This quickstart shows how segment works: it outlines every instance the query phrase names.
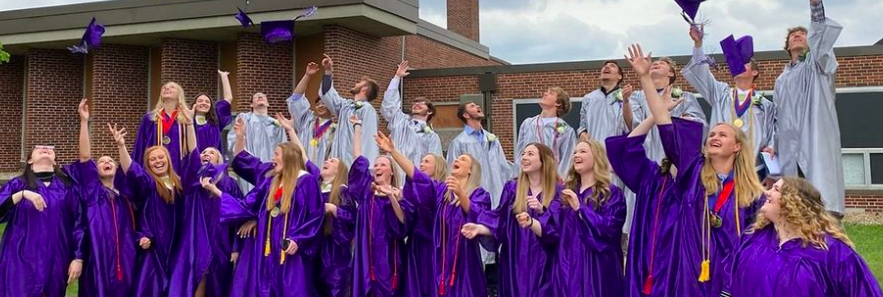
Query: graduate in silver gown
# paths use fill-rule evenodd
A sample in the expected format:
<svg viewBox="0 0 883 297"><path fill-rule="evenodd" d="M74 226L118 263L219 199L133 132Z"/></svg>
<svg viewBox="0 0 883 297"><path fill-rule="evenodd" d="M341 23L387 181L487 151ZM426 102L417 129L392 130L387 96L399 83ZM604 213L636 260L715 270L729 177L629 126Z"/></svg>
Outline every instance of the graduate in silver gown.
<svg viewBox="0 0 883 297"><path fill-rule="evenodd" d="M516 144L514 147L515 157L521 156L523 150L529 143L541 143L547 146L553 151L557 164L557 171L560 176L566 176L572 162L571 156L576 144L576 135L573 128L562 119L571 109L570 96L561 87L551 87L544 92L539 102L542 111L539 115L525 119L520 127ZM511 172L517 172L521 165L516 165Z"/></svg>
<svg viewBox="0 0 883 297"><path fill-rule="evenodd" d="M447 151L447 162L451 165L458 156L469 153L481 163L482 169L482 177L481 186L490 193L492 207L495 208L499 203L504 184L511 176L512 163L507 160L499 140L495 135L484 129L481 122L485 117L481 107L473 102L464 102L458 107L457 116L465 125L463 131L452 140Z"/></svg>
<svg viewBox="0 0 883 297"><path fill-rule="evenodd" d="M842 30L841 25L825 16L822 0L810 0L812 22L809 30L799 27L790 29L785 46L791 57L790 63L786 64L782 73L776 80L774 97L777 111L778 154L783 176L795 176L800 171L821 193L827 210L842 214L844 210L844 180L843 175L839 123L835 105L835 77L838 66L833 48Z"/></svg>
<svg viewBox="0 0 883 297"><path fill-rule="evenodd" d="M363 139L371 139L377 132L377 116L375 108L370 103L378 97L379 87L375 81L364 75L349 91L353 96L352 100L341 97L334 87L332 78L333 70L333 60L326 54L321 63L325 71L320 89L320 96L321 100L334 116L340 119L348 119L351 115L355 115L365 123L361 130ZM333 141L328 157L341 159L348 168L354 162L352 143L354 128L350 125L339 125L332 137L337 141ZM363 156L372 164L379 154L379 149L374 141L363 141L361 151Z"/></svg>
<svg viewBox="0 0 883 297"><path fill-rule="evenodd" d="M776 120L776 110L774 102L768 99L762 94L755 90L755 80L760 74L757 63L753 58L753 42L750 35L736 40L731 36L725 39L721 43L734 83L732 87L727 83L717 80L713 75L710 69L711 60L703 52L703 28L691 25L690 36L694 43L692 60L682 69L682 74L691 86L697 90L710 105L712 111L710 124L729 123L743 130L752 142L755 155L765 151L775 156Z"/></svg>
<svg viewBox="0 0 883 297"><path fill-rule="evenodd" d="M666 87L672 87L671 96L672 100L681 101L671 112L672 117L684 118L703 123L707 132L707 120L704 112L693 94L673 85L677 78L677 65L675 61L668 57L661 57L652 63L651 72L651 76L658 91L661 95ZM659 163L665 156L657 127L653 127L644 143L648 158ZM631 97L632 104L640 104L642 108L643 114L635 116L637 123L639 123L649 115L649 107L646 101L646 96L642 90L636 90Z"/></svg>
<svg viewBox="0 0 883 297"><path fill-rule="evenodd" d="M243 120L247 130L253 132L247 134L245 147L250 154L258 158L263 162L267 162L273 159L274 150L277 145L286 141L286 136L285 131L278 121L268 114L269 103L267 97L264 93L257 93L252 96L251 112L238 113L235 121ZM238 179L237 181L243 193L248 193L254 186L243 179ZM228 145L228 149L234 147L236 143L236 137L235 133L228 133L227 137Z"/></svg>
<svg viewBox="0 0 883 297"><path fill-rule="evenodd" d="M399 91L399 87L403 78L409 75L408 69L409 61L404 61L399 64L395 76L391 81L385 93L381 107L381 114L388 123L388 130L396 148L414 164L419 164L424 156L429 153L438 155L442 155L441 138L432 130L429 124L435 113L435 106L424 97L417 97L411 108L410 116L402 112L402 98Z"/></svg>
<svg viewBox="0 0 883 297"><path fill-rule="evenodd" d="M333 139L333 133L336 128L331 113L322 101L315 102L315 106L311 109L310 99L305 94L309 81L319 72L319 65L310 61L307 66L304 75L295 88L294 92L287 100L288 110L294 123L294 128L303 146L309 160L316 164L323 164Z"/></svg>

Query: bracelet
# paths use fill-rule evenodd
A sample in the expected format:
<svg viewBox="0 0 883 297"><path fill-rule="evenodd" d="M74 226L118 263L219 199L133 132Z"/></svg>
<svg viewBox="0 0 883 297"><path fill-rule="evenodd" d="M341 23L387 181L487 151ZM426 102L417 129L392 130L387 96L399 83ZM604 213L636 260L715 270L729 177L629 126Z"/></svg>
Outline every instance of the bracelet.
<svg viewBox="0 0 883 297"><path fill-rule="evenodd" d="M354 129L356 126L362 126L362 123L356 123L354 124L353 125Z"/></svg>
<svg viewBox="0 0 883 297"><path fill-rule="evenodd" d="M536 221L532 218L530 218L531 222L529 226L527 227L530 228L534 225L534 221Z"/></svg>

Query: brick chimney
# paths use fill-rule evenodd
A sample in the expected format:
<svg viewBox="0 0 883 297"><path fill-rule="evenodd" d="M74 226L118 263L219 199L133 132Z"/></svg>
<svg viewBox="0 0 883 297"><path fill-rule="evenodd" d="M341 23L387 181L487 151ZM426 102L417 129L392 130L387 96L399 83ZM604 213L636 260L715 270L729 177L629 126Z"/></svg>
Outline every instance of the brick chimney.
<svg viewBox="0 0 883 297"><path fill-rule="evenodd" d="M479 0L447 0L447 26L449 30L475 41L479 43Z"/></svg>

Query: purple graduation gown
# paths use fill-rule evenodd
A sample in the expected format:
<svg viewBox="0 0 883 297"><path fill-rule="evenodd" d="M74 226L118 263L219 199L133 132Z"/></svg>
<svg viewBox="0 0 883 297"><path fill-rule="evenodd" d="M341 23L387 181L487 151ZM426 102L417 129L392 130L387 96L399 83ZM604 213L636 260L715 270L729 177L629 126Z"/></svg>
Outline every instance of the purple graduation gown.
<svg viewBox="0 0 883 297"><path fill-rule="evenodd" d="M138 129L133 147L132 156L133 162L144 166L144 153L149 148L161 144L157 139L157 121L153 121L153 112L148 112L142 119ZM178 173L180 170L180 165L184 157L181 151L184 141L186 141L186 134L182 133L187 131L181 130L177 120L174 120L172 126L167 135L170 139L170 143L163 145L168 149L173 167Z"/></svg>
<svg viewBox="0 0 883 297"><path fill-rule="evenodd" d="M266 175L273 167L271 162L264 163L244 150L236 156L232 162L233 168L237 175L256 186L244 199L239 199L225 193L221 200L221 223L236 225L251 219L257 219L257 234L253 245L242 248L252 249L252 255L246 264L241 257L239 265L247 267L248 279L244 280L234 279L231 296L274 296L278 297L299 296L313 296L314 286L312 269L313 261L318 249L324 214L323 202L320 197L317 180L314 176L303 170L299 175L295 190L292 194L291 208L288 214L281 213L274 219L266 208L267 198L271 190L272 179ZM282 243L285 238L299 245L295 255L284 255L284 264L280 264L283 254ZM269 229L270 254L264 257L264 251Z"/></svg>
<svg viewBox="0 0 883 297"><path fill-rule="evenodd" d="M123 170L118 167L113 186L119 193L105 187L101 182L95 161L91 160L85 162L76 162L70 167L72 174L78 176L83 207L86 215L86 234L83 272L79 281L79 296L127 296L134 278L133 273L138 238L135 238L135 223L134 206L125 190Z"/></svg>
<svg viewBox="0 0 883 297"><path fill-rule="evenodd" d="M606 145L609 159L613 170L618 173L624 184L636 194L633 223L631 227L626 264L626 279L624 296L688 296L692 291L679 286L681 279L692 281L697 278L693 274L681 276L677 269L678 257L678 245L681 240L684 217L681 213L690 211L691 206L679 203L681 197L678 192L671 173L662 173L659 164L648 158L644 146L646 135L631 137L624 135L607 138ZM652 272L652 281L647 283L648 276ZM649 294L644 293L645 289L649 289Z"/></svg>
<svg viewBox="0 0 883 297"><path fill-rule="evenodd" d="M225 100L218 100L214 105L216 112L218 122L217 124L207 123L200 125L194 119L194 123L197 139L197 152L201 152L210 146L220 150L222 158L226 155L222 142L221 131L231 122L232 116L230 103Z"/></svg>
<svg viewBox="0 0 883 297"><path fill-rule="evenodd" d="M843 242L829 235L824 236L829 250L823 250L808 244L804 248L802 239L793 239L780 246L778 236L773 226L769 225L765 228L744 236L740 250L736 255L731 282L732 296L830 297L844 296L857 297L883 297L880 286L867 264L852 248Z"/></svg>
<svg viewBox="0 0 883 297"><path fill-rule="evenodd" d="M347 185L342 185L339 204L336 217L326 215L325 220L331 224L331 234L326 234L323 227L320 251L315 270L316 276L316 296L345 297L351 295L352 275L352 247L354 234L356 206L349 193ZM309 160L307 166L309 172L315 176L320 176L320 170ZM328 202L330 192L321 192L323 204Z"/></svg>
<svg viewBox="0 0 883 297"><path fill-rule="evenodd" d="M561 188L557 187L552 200L546 211L541 214L531 208L527 212L542 225L543 237L536 236L529 228L522 228L516 220L512 209L517 189L517 184L515 180L510 180L505 185L497 208L480 216L477 222L488 227L501 251L498 256L499 276L499 296L521 296L530 297L553 296L552 279L553 263L556 258L559 236L557 223L561 206L559 196ZM537 198L542 202L542 193Z"/></svg>
<svg viewBox="0 0 883 297"><path fill-rule="evenodd" d="M388 197L380 196L375 196L371 186L374 180L369 161L363 156L359 156L352 164L349 174L349 192L357 204L354 260L353 289L352 297L363 297L367 296L384 297L394 296L399 284L402 272L401 256L403 248L403 240L406 235L406 228L396 217ZM403 210L407 207L406 203L401 203Z"/></svg>
<svg viewBox="0 0 883 297"><path fill-rule="evenodd" d="M562 203L558 228L560 239L553 274L553 296L624 296L623 257L621 244L622 230L626 215L626 204L623 192L616 186L610 184L610 194L605 203L596 209L590 204L586 204L586 199L592 195L592 187L580 193L578 185L576 190L580 201L579 211L575 211L569 206Z"/></svg>
<svg viewBox="0 0 883 297"><path fill-rule="evenodd" d="M137 296L166 296L168 287L170 271L169 260L173 252L172 248L178 233L184 207L184 201L187 197L189 189L186 185L192 184L200 163L199 154L191 153L181 164L183 170L177 171L183 183L185 193L175 193L175 203L167 203L157 192L155 181L143 167L134 161L126 174L126 182L131 192L135 194L136 205L139 205L138 221L136 225L136 241L143 237L149 238L151 242L150 248L144 251L139 245L136 263L136 277L131 294Z"/></svg>
<svg viewBox="0 0 883 297"><path fill-rule="evenodd" d="M490 210L490 194L481 187L474 189L470 195L470 211L466 214L462 208L451 204L444 199L447 189L445 182L433 180L422 172L415 170L413 179L407 178L405 186L407 197L415 206L418 218L428 218L427 223L416 225L414 234L419 233L428 235L430 249L428 253L418 250L410 250L415 253L413 257L409 257L409 262L413 259L419 260L419 266L408 266L407 277L420 274L411 273L411 268L427 272L429 279L419 279L427 290L426 295L414 293L404 296L449 296L453 297L488 296L479 244L480 237L469 241L459 232L464 224L478 222L479 216Z"/></svg>
<svg viewBox="0 0 883 297"><path fill-rule="evenodd" d="M38 180L37 188L32 191L41 195L46 203L46 208L41 212L37 211L31 202L23 198L18 204L12 204L12 195L28 188L24 178L19 176L6 183L0 190L0 223L7 223L3 236L0 240L0 297L34 296L63 297L67 286L68 270L71 260L83 258L84 223L81 211L80 199L74 176L71 184L67 185L58 177L54 177L48 187Z"/></svg>
<svg viewBox="0 0 883 297"><path fill-rule="evenodd" d="M230 262L231 244L231 227L220 225L220 215L221 197L212 197L208 191L203 189L198 178L209 177L217 181L216 186L223 192L239 200L242 195L235 181L226 174L226 165L216 165L206 164L201 167L197 177L189 180L195 183L186 185L192 189L185 198L183 214L178 229L178 243L172 256L169 296L192 296L198 287L204 275L206 282L206 296L229 296L229 282L232 277L232 266Z"/></svg>
<svg viewBox="0 0 883 297"><path fill-rule="evenodd" d="M702 151L703 125L697 122L673 117L672 124L658 126L663 146L667 156L678 170L677 186L682 195L680 203L686 208L682 213L681 232L678 238L678 271L680 275L677 279L680 292L690 296L720 296L725 283L729 280L734 256L739 247L739 236L736 231L735 212L736 202L735 191L721 208L719 214L722 219L722 226L711 230L710 263L710 280L703 282L698 281L702 259L703 238L701 235L704 213L703 201L706 191L701 179L701 169L705 161ZM764 202L766 197L762 196L747 207L738 207L740 231L744 232L754 220L757 211ZM708 208L712 212L718 198L718 194L708 196Z"/></svg>
<svg viewBox="0 0 883 297"><path fill-rule="evenodd" d="M433 241L433 224L439 224L434 211L435 207L435 198L433 192L440 192L445 189L442 183L442 189L432 189L437 183L430 183L431 179L427 175L420 173L425 179L422 185L414 182L414 180L405 176L405 184L403 188L404 199L400 202L408 205L409 211L406 215L405 226L407 234L407 239L402 256L404 263L402 271L403 276L401 289L396 294L403 297L418 296L431 296L438 293L432 293L433 290L438 290L438 282L433 283L433 270L426 268L433 267L433 258L427 255L435 254L435 247ZM415 180L419 170L415 169ZM430 195L424 198L418 194Z"/></svg>

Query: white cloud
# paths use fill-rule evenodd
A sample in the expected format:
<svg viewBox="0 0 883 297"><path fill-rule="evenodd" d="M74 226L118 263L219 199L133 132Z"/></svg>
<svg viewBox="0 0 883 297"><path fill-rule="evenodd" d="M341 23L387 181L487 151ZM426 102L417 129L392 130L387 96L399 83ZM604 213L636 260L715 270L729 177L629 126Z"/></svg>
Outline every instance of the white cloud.
<svg viewBox="0 0 883 297"><path fill-rule="evenodd" d="M30 0L26 1L16 0L0 0L0 11L14 10L31 8L53 6L72 4L81 3L91 2L108 1L112 0Z"/></svg>

